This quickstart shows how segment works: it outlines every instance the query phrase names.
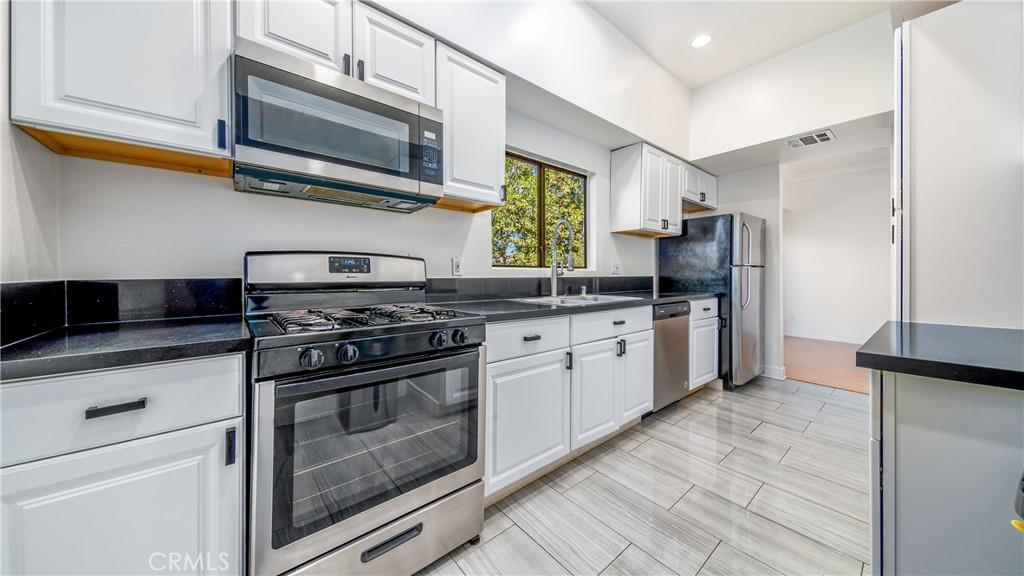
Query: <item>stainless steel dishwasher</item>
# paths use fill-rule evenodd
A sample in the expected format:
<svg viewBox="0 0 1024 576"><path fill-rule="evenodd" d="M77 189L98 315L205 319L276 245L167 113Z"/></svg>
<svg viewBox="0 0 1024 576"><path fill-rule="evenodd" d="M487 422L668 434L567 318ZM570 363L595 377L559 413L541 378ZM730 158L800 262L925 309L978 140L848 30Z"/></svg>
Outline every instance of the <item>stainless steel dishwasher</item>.
<svg viewBox="0 0 1024 576"><path fill-rule="evenodd" d="M653 410L656 411L680 399L687 394L689 386L689 327L690 305L688 301L654 306L654 379Z"/></svg>

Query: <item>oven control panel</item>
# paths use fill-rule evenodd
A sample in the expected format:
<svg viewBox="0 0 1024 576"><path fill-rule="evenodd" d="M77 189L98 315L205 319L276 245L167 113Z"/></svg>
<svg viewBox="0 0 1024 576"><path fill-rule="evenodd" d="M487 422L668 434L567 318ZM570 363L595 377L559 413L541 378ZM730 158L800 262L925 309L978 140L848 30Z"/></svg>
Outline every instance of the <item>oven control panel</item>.
<svg viewBox="0 0 1024 576"><path fill-rule="evenodd" d="M370 258L366 257L332 256L328 258L329 270L330 273L340 273L347 274L354 273L369 274L371 271L370 262Z"/></svg>

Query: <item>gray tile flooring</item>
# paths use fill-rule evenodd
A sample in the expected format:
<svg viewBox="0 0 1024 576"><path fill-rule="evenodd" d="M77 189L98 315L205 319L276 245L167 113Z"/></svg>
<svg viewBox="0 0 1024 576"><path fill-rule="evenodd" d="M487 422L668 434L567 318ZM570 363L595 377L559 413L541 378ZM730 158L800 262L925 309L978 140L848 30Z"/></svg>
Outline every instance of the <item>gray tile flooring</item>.
<svg viewBox="0 0 1024 576"><path fill-rule="evenodd" d="M434 575L533 575L537 574L711 576L757 575L870 574L868 471L869 398L863 395L805 383L761 378L733 392L703 390L644 419L642 423L510 496L487 510L480 545L460 547L422 572Z"/></svg>

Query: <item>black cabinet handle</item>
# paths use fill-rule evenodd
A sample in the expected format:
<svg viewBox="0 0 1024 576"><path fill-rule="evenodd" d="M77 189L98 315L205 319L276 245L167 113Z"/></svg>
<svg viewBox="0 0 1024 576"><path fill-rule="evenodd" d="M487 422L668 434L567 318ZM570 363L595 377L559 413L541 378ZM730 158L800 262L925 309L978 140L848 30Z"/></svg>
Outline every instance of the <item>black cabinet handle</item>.
<svg viewBox="0 0 1024 576"><path fill-rule="evenodd" d="M506 202L507 198L507 186L503 184L502 186L501 184L501 200L503 203Z"/></svg>
<svg viewBox="0 0 1024 576"><path fill-rule="evenodd" d="M217 144L218 148L223 149L227 149L226 136L226 121L222 119L217 119Z"/></svg>
<svg viewBox="0 0 1024 576"><path fill-rule="evenodd" d="M705 201L706 199L706 194L702 192L701 194L700 192L700 199L701 201Z"/></svg>
<svg viewBox="0 0 1024 576"><path fill-rule="evenodd" d="M704 307L701 309L705 312L711 311L711 307Z"/></svg>
<svg viewBox="0 0 1024 576"><path fill-rule="evenodd" d="M614 321L613 322L613 326L618 326L625 325L627 321L623 320L616 320Z"/></svg>
<svg viewBox="0 0 1024 576"><path fill-rule="evenodd" d="M88 407L85 411L85 419L87 420L133 411L145 409L147 407L148 397L143 397L138 400L124 403L101 407L97 406Z"/></svg>
<svg viewBox="0 0 1024 576"><path fill-rule="evenodd" d="M624 341L620 339L616 341L616 346L617 348L616 355L620 357L624 355Z"/></svg>
<svg viewBox="0 0 1024 576"><path fill-rule="evenodd" d="M393 537L392 538L361 553L361 559L362 563L368 563L384 554L413 539L421 534L423 530L423 524L419 523L414 526Z"/></svg>
<svg viewBox="0 0 1024 576"><path fill-rule="evenodd" d="M621 341L620 339L621 351L621 356L625 356L627 352L627 343L623 338Z"/></svg>
<svg viewBox="0 0 1024 576"><path fill-rule="evenodd" d="M541 340L542 336L538 334L534 335L528 336L523 336L523 341L526 342L532 342Z"/></svg>
<svg viewBox="0 0 1024 576"><path fill-rule="evenodd" d="M236 461L237 455L237 432L235 427L231 427L226 430L225 439L225 466L233 465Z"/></svg>
<svg viewBox="0 0 1024 576"><path fill-rule="evenodd" d="M346 53L343 57L343 73L346 75L351 76L351 56Z"/></svg>
<svg viewBox="0 0 1024 576"><path fill-rule="evenodd" d="M566 353L566 369L568 370L572 370L573 368L573 355L571 351L567 352Z"/></svg>
<svg viewBox="0 0 1024 576"><path fill-rule="evenodd" d="M364 80L364 61L361 59L357 61L357 76L359 80Z"/></svg>

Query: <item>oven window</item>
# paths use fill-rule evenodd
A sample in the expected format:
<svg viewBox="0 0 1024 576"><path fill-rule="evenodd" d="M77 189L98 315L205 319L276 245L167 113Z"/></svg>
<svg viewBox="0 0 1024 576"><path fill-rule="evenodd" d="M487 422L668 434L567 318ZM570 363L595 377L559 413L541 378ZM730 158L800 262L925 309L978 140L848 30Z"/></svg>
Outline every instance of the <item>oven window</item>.
<svg viewBox="0 0 1024 576"><path fill-rule="evenodd" d="M272 547L279 548L447 475L476 461L478 354L465 354L441 367L419 372L413 366L406 374L352 387L345 386L346 377L337 378L340 390L277 399L275 412Z"/></svg>

